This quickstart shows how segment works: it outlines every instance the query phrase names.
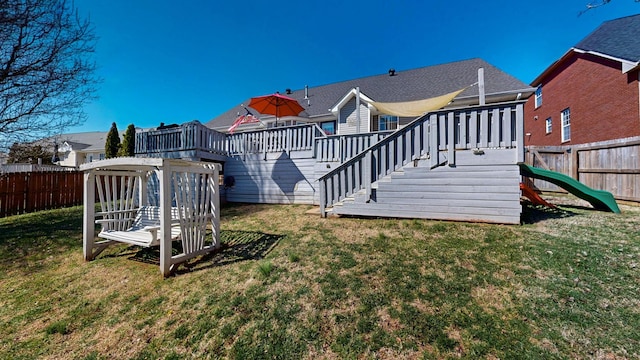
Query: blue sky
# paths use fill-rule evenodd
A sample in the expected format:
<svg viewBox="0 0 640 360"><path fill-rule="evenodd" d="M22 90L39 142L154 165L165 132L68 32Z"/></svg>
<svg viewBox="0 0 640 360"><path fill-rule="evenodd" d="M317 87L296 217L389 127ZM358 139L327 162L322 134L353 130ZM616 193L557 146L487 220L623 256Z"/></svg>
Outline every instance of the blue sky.
<svg viewBox="0 0 640 360"><path fill-rule="evenodd" d="M80 15L90 17L99 38L94 56L102 82L99 87L99 99L84 107L89 118L83 126L71 128L66 132L107 131L114 121L122 131L131 123L139 127L156 126L160 123L181 123L197 119L204 123L250 97L334 82L385 73L390 68L403 70L479 57L527 83L604 21L640 13L640 4L630 0L617 0L577 16L590 0L487 1L403 0L338 1L334 0L277 1L135 0L74 0Z"/></svg>

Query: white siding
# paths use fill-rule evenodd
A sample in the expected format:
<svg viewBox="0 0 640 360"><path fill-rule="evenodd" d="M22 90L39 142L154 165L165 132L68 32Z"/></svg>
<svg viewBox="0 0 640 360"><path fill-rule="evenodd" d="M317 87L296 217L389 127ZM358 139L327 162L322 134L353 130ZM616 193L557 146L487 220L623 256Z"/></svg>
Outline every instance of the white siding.
<svg viewBox="0 0 640 360"><path fill-rule="evenodd" d="M296 158L296 152L291 152L292 158L286 153L268 154L266 161L263 154L229 157L224 166L224 176L234 176L235 186L226 189L226 200L230 202L296 204L313 204L316 190L317 181L315 181L315 159L308 156Z"/></svg>
<svg viewBox="0 0 640 360"><path fill-rule="evenodd" d="M359 110L360 114L360 127L358 132L357 122L356 101L355 97L350 100L341 108L339 112L337 133L340 135L344 135L370 132L370 112L365 102L361 101Z"/></svg>

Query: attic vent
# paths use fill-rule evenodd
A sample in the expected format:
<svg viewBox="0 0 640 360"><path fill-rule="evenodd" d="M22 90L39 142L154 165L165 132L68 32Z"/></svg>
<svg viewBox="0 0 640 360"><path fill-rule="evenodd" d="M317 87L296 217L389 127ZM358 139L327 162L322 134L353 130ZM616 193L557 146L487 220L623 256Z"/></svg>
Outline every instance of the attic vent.
<svg viewBox="0 0 640 360"><path fill-rule="evenodd" d="M391 68L388 70L389 76L394 76L396 72L396 70L392 68Z"/></svg>
<svg viewBox="0 0 640 360"><path fill-rule="evenodd" d="M293 91L289 88L288 88L285 90L286 94L291 94L292 92Z"/></svg>

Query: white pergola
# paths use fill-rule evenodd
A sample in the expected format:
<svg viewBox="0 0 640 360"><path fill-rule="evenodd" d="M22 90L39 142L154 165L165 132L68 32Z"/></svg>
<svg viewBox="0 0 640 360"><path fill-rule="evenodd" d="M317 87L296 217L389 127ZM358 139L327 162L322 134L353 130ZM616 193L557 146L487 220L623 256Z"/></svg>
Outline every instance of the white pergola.
<svg viewBox="0 0 640 360"><path fill-rule="evenodd" d="M84 207L83 252L85 261L91 261L110 244L125 243L146 247L160 245L160 271L165 277L171 274L179 264L194 257L216 249L220 246L220 213L219 178L220 164L157 158L115 158L83 164L80 168L84 173ZM181 241L183 253L172 256L172 241ZM95 224L99 224L101 229L96 238ZM208 228L213 236L207 241Z"/></svg>

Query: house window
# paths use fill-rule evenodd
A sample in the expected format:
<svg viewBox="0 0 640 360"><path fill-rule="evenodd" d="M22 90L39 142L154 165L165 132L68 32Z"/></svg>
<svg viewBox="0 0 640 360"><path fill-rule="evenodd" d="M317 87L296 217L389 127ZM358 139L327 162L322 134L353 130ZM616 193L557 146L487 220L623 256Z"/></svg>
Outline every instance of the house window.
<svg viewBox="0 0 640 360"><path fill-rule="evenodd" d="M546 119L545 124L546 130L546 134L550 134L552 131L552 118L550 117Z"/></svg>
<svg viewBox="0 0 640 360"><path fill-rule="evenodd" d="M378 118L378 130L381 131L394 130L398 128L398 118L397 116L387 115L380 115Z"/></svg>
<svg viewBox="0 0 640 360"><path fill-rule="evenodd" d="M329 121L327 122L322 122L320 125L321 129L324 131L326 135L331 135L335 134L335 121Z"/></svg>
<svg viewBox="0 0 640 360"><path fill-rule="evenodd" d="M100 153L99 156L99 160L103 160L105 159L105 155L104 153Z"/></svg>
<svg viewBox="0 0 640 360"><path fill-rule="evenodd" d="M567 108L561 112L561 122L562 126L561 131L562 142L570 141L571 137L571 129L570 112L570 108Z"/></svg>
<svg viewBox="0 0 640 360"><path fill-rule="evenodd" d="M538 86L535 92L535 108L537 108L541 106L542 104L542 85Z"/></svg>

